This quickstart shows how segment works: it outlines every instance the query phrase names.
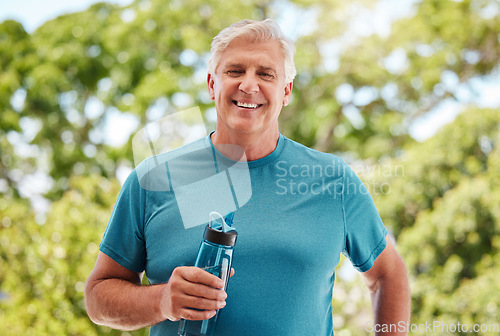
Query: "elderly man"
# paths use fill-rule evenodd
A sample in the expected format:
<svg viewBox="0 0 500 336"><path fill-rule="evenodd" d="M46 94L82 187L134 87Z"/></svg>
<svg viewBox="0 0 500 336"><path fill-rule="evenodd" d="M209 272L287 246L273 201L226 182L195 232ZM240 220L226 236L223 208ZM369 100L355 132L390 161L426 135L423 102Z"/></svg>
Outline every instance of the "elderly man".
<svg viewBox="0 0 500 336"><path fill-rule="evenodd" d="M152 191L142 187L135 169L129 177L123 187L103 238L95 267L86 284L86 303L89 316L96 323L119 329L132 330L152 325L151 335L177 335L179 319L200 320L211 318L221 309L215 335L241 336L245 335L274 336L333 335L332 316L332 296L336 266L341 252L345 254L363 275L372 295L374 324L406 325L409 319L409 287L404 263L391 243L372 200L363 184L344 162L334 155L315 151L286 138L279 132L278 117L282 108L290 102L295 72L293 61L294 47L272 20L258 21L243 20L225 29L214 39L209 61L208 90L217 110L216 131L196 142L197 146L238 161L242 159L225 149L224 145L235 145L243 150L251 180L251 198L236 211L235 222L239 235L233 266L237 273L230 279L226 294L221 279L201 269L192 266L204 226L187 227L182 223L175 191ZM144 270L151 285L140 285ZM196 155L190 155L189 165L196 165ZM391 335L407 334L400 328ZM169 166L168 152L163 162Z"/></svg>

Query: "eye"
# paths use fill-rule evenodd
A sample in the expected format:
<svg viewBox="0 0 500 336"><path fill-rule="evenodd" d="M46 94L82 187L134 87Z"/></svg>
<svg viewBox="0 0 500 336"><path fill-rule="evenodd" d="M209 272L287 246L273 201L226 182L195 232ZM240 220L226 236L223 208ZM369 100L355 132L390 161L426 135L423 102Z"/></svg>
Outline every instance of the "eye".
<svg viewBox="0 0 500 336"><path fill-rule="evenodd" d="M266 72L260 72L258 75L265 78L266 79L270 79L274 78L274 75L270 73Z"/></svg>
<svg viewBox="0 0 500 336"><path fill-rule="evenodd" d="M242 70L228 70L227 73L228 74L231 76L238 76L244 73L244 71Z"/></svg>

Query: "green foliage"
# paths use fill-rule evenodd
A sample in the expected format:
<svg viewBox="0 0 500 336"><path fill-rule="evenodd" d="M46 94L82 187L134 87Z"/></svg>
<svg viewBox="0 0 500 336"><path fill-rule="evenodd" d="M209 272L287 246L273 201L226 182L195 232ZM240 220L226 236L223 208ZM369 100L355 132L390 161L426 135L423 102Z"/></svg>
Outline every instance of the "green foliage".
<svg viewBox="0 0 500 336"><path fill-rule="evenodd" d="M376 194L384 195L383 186L389 186L391 191L380 200L380 214L397 236L405 228L413 225L417 217L424 210L434 208L436 204L446 192L456 187L465 180L486 172L488 168L488 163L498 140L498 125L500 121L500 115L497 110L478 109L472 108L466 113L462 113L455 122L444 127L440 133L423 143L411 145L399 159L383 161L382 165L394 165L393 174L375 184L381 188L373 190Z"/></svg>
<svg viewBox="0 0 500 336"><path fill-rule="evenodd" d="M332 302L333 310L333 328L335 335L345 336L352 335L369 335L365 330L369 321L373 321L370 300L370 293L364 282L362 276L354 270L347 258L342 254L336 270L336 277Z"/></svg>
<svg viewBox="0 0 500 336"><path fill-rule="evenodd" d="M419 144L408 134L413 121L430 113L444 101L469 102L457 87L466 88L470 80L498 74L500 22L495 14L496 0L472 0L456 1L426 0L413 3L411 14L394 21L389 34L355 34L360 12L377 8L379 1L303 0L270 1L137 0L126 8L99 2L83 12L57 17L29 35L17 21L0 22L0 233L0 291L9 297L0 301L0 324L12 335L68 334L73 335L128 334L92 325L83 308L83 284L96 259L97 247L119 188L114 178L120 168L133 166L131 142L113 146L105 134L112 113L134 117L138 126L195 105L205 112L214 106L206 94L206 61L212 38L223 28L241 19L273 17L285 23L294 21L290 30L297 46L296 63L298 71L291 104L282 111L280 123L282 133L311 147L370 163L362 177L368 184L384 221L395 236L412 278L413 319L416 323L431 320L489 323L498 322L499 232L500 110L469 107L434 137ZM368 321L369 307L365 293L359 292L360 278L350 281L336 278L335 327L341 335L359 335ZM46 217L34 211L26 200L26 177L49 175L50 188L43 196L52 203ZM147 333L146 329L129 334L140 335Z"/></svg>
<svg viewBox="0 0 500 336"><path fill-rule="evenodd" d="M391 186L389 192L382 193L380 189L375 200L382 216L398 238L398 246L408 268L412 281L412 308L415 313L412 322L418 324L427 321L440 321L444 323L493 324L498 323L498 303L500 299L496 280L500 275L500 214L498 206L500 199L500 111L471 108L459 116L454 123L447 125L434 137L423 143L409 147L403 156L386 164L401 167L404 174L381 178L377 185L384 183ZM476 335L494 335L486 332Z"/></svg>
<svg viewBox="0 0 500 336"><path fill-rule="evenodd" d="M120 335L121 332L93 325L86 315L83 297L84 283L90 272L97 257L98 249L97 245L103 233L113 205L119 190L119 183L97 176L71 178L69 189L60 200L54 202L46 219L37 218L25 203L20 201L12 202L2 201L0 212L2 220L0 244L1 248L0 269L5 270L0 275L0 290L9 296L0 302L0 323L9 335L96 335L104 334ZM134 335L146 335L146 330L131 333Z"/></svg>

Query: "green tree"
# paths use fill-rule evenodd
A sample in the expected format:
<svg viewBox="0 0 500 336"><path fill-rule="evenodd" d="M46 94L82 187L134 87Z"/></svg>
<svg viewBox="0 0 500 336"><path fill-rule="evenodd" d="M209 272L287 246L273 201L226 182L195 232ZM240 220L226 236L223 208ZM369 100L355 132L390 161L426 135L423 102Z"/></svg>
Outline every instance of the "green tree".
<svg viewBox="0 0 500 336"><path fill-rule="evenodd" d="M498 209L499 194L500 148L500 110L470 108L459 116L455 122L443 128L439 134L423 143L410 146L402 157L386 164L403 167L404 174L380 179L375 185L381 185L383 180L390 187L390 191L374 190L376 201L382 216L397 236L399 249L408 267L412 280L413 322L438 321L450 325L459 322L465 324L498 324L498 282L493 280L500 275L500 213ZM495 335L493 331L476 333L478 335ZM456 335L465 335L471 333L461 332Z"/></svg>
<svg viewBox="0 0 500 336"><path fill-rule="evenodd" d="M498 281L494 281L500 276L500 212L498 206L500 198L499 188L500 178L500 109L481 109L470 107L452 123L446 126L435 136L424 142L408 145L400 157L387 159L375 166L359 166L358 173L373 196L382 218L396 241L396 247L404 259L410 275L412 298L412 314L411 323L416 326L436 321L441 324L435 333L442 333L442 328L457 326L457 322L471 328L475 325L483 325L484 331L461 330L446 334L463 335L498 335ZM369 335L366 329L372 320L368 292L364 287L361 275L346 272L350 268L342 264L337 271L333 304L339 316L334 316L335 326L341 335ZM426 335L427 330L410 333L416 335Z"/></svg>
<svg viewBox="0 0 500 336"><path fill-rule="evenodd" d="M361 32L357 29L383 1L300 0L266 1L136 0L127 8L100 2L81 12L55 18L29 35L17 21L0 22L0 264L0 291L9 296L0 302L0 322L11 334L121 334L92 324L87 318L82 303L82 285L94 263L99 242L119 187L114 179L121 167L134 167L131 141L113 145L107 133L114 114L131 119L134 128L121 130L126 137L146 123L188 107L199 106L205 114L207 124L213 126L213 105L206 92L206 61L211 39L219 30L242 18L261 19L271 16L287 27L296 43L298 75L294 83L293 102L283 110L280 121L282 132L290 138L324 151L338 153L347 159L363 160L362 176L373 194L384 222L394 235L412 276L414 322L433 319L487 322L498 320L498 287L498 208L498 111L474 107L474 82L497 76L500 57L498 0L472 0L456 1L426 0L412 3L409 14L394 21L387 33ZM365 294L358 300L359 277L351 282L338 277L336 288L336 327L341 335L358 335L364 329L368 310ZM414 121L433 113L444 101L472 105L436 136L420 144L409 135ZM46 180L42 193L51 203L47 216L34 210L27 200L31 195L26 185L39 178Z"/></svg>
<svg viewBox="0 0 500 336"><path fill-rule="evenodd" d="M125 335L122 332L94 325L88 318L85 311L83 293L85 280L90 273L97 257L98 246L120 186L118 181L96 175L87 177L75 177L70 180L69 189L58 201L54 202L45 220L37 217L23 201L10 202L4 201L0 204L1 227L0 252L0 290L8 294L8 298L0 302L0 322L7 335ZM147 335L147 329L131 333L129 335Z"/></svg>

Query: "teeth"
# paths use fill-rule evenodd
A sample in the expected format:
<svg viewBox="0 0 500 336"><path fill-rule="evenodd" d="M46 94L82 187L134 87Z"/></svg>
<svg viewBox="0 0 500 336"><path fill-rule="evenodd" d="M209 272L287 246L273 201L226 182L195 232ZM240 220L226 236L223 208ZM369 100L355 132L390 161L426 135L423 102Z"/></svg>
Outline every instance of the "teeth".
<svg viewBox="0 0 500 336"><path fill-rule="evenodd" d="M236 105L240 107L249 108L257 108L258 106L258 104L245 104L247 103L236 102Z"/></svg>

